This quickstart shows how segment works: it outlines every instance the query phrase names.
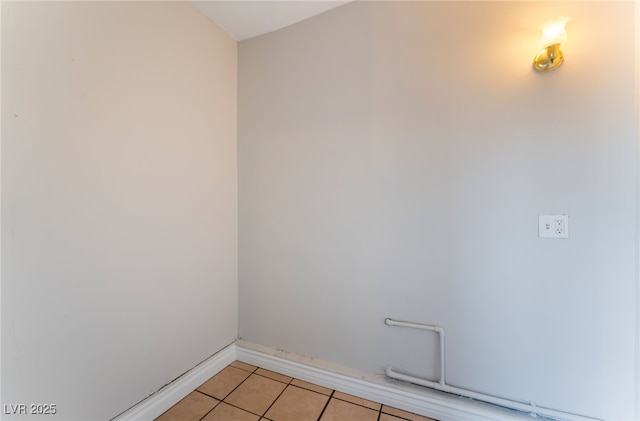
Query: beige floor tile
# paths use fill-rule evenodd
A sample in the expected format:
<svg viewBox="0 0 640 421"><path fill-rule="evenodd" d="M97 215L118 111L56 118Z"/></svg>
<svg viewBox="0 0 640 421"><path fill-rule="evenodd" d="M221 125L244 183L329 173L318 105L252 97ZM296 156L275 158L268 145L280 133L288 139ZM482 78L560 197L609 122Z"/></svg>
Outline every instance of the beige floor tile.
<svg viewBox="0 0 640 421"><path fill-rule="evenodd" d="M255 374L257 374L285 383L289 384L292 380L292 377L290 377L271 371L260 368L258 368L255 372Z"/></svg>
<svg viewBox="0 0 640 421"><path fill-rule="evenodd" d="M333 390L328 388L324 387L311 383L297 379L292 379L294 380L290 383L293 385L317 392L323 394L327 395L331 395L331 394Z"/></svg>
<svg viewBox="0 0 640 421"><path fill-rule="evenodd" d="M224 400L228 403L256 414L262 415L278 397L286 387L284 383L257 375L252 373L244 382Z"/></svg>
<svg viewBox="0 0 640 421"><path fill-rule="evenodd" d="M201 421L258 421L260 417L227 404L222 402Z"/></svg>
<svg viewBox="0 0 640 421"><path fill-rule="evenodd" d="M196 389L200 391L216 398L222 400L250 375L250 373L244 370L237 368L228 366Z"/></svg>
<svg viewBox="0 0 640 421"><path fill-rule="evenodd" d="M230 364L232 366L246 371L253 372L257 369L257 367L237 360Z"/></svg>
<svg viewBox="0 0 640 421"><path fill-rule="evenodd" d="M266 418L275 421L317 421L329 398L329 396L293 386L288 386L265 415Z"/></svg>
<svg viewBox="0 0 640 421"><path fill-rule="evenodd" d="M385 405L383 405L382 409L382 413L390 414L400 418L412 421L435 421L434 419L426 417L416 414L405 411L392 407Z"/></svg>
<svg viewBox="0 0 640 421"><path fill-rule="evenodd" d="M379 411L381 407L381 404L368 400L351 395L344 393L336 391L332 397L339 399L369 408L374 410Z"/></svg>
<svg viewBox="0 0 640 421"><path fill-rule="evenodd" d="M321 421L377 421L378 416L378 412L364 407L336 399L331 399L322 416Z"/></svg>
<svg viewBox="0 0 640 421"><path fill-rule="evenodd" d="M196 391L194 391L188 395L155 420L158 421L198 421L214 407L219 401L215 399Z"/></svg>

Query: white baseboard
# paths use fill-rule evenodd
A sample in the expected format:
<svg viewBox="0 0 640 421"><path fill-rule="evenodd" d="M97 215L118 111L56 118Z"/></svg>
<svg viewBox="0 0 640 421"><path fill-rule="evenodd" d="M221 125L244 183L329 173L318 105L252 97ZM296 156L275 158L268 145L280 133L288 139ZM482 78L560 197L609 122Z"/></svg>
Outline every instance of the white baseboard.
<svg viewBox="0 0 640 421"><path fill-rule="evenodd" d="M442 421L461 421L476 420L491 421L514 420L533 420L529 415L473 400L388 379L382 375L372 375L358 372L311 358L274 349L239 339L236 343L236 358L240 361L349 394Z"/></svg>
<svg viewBox="0 0 640 421"><path fill-rule="evenodd" d="M236 348L235 344L231 344L223 349L164 387L115 418L111 421L152 421L174 405L211 377L216 374L236 359Z"/></svg>
<svg viewBox="0 0 640 421"><path fill-rule="evenodd" d="M465 398L389 379L384 376L358 372L348 368L316 359L278 350L239 339L133 407L116 417L111 421L152 421L174 405L211 377L216 374L236 359L243 362L366 399L442 421L459 421L476 420L480 421L533 420L528 415Z"/></svg>

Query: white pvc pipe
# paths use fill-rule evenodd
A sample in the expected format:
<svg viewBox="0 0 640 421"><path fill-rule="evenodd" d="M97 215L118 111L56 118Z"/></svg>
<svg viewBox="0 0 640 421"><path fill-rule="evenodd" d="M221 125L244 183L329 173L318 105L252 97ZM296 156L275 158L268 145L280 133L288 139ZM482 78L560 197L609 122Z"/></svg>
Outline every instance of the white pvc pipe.
<svg viewBox="0 0 640 421"><path fill-rule="evenodd" d="M417 329L426 330L437 332L444 335L444 330L441 326L426 324L405 321L397 320L389 318L386 318L384 323L390 326L397 326L408 327Z"/></svg>
<svg viewBox="0 0 640 421"><path fill-rule="evenodd" d="M445 364L444 341L445 331L441 326L402 321L387 318L384 323L390 326L400 326L432 331L438 332L440 341L440 353L441 373L439 382L429 380L402 373L395 371L390 367L385 370L388 377L408 382L446 392L486 402L504 407L529 413L533 415L539 415L560 420L574 421L595 420L595 419L578 415L537 406L533 403L525 403L476 392L465 389L447 385L445 381L445 375L444 368Z"/></svg>
<svg viewBox="0 0 640 421"><path fill-rule="evenodd" d="M444 341L445 332L444 328L440 326L396 320L390 318L386 318L384 323L390 326L397 326L406 327L437 332L439 336L440 354L440 376L439 383L444 386L445 384L445 339Z"/></svg>

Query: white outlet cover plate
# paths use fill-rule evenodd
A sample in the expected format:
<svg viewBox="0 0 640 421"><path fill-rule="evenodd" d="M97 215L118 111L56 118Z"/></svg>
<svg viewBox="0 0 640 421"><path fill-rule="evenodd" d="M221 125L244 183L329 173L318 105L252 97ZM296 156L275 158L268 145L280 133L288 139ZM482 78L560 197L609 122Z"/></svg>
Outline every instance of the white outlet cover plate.
<svg viewBox="0 0 640 421"><path fill-rule="evenodd" d="M553 215L539 215L539 238L548 238L565 239L569 238L569 229L568 214L555 214Z"/></svg>

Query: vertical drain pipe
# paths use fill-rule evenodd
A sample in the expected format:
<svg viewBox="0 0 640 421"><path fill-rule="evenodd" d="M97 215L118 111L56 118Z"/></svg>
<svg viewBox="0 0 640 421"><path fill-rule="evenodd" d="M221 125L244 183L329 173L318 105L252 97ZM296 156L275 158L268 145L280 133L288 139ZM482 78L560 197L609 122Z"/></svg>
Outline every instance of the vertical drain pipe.
<svg viewBox="0 0 640 421"><path fill-rule="evenodd" d="M384 323L389 326L398 326L430 331L438 333L440 341L440 365L441 369L440 378L438 382L433 381L398 372L389 367L386 370L386 375L391 378L466 397L486 402L503 407L528 413L534 416L539 415L559 420L579 421L590 420L596 421L592 418L578 415L537 406L534 402L526 403L480 393L446 384L445 379L445 350L444 346L445 332L443 327L439 326L398 320L386 318Z"/></svg>

